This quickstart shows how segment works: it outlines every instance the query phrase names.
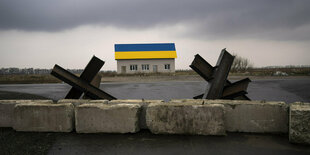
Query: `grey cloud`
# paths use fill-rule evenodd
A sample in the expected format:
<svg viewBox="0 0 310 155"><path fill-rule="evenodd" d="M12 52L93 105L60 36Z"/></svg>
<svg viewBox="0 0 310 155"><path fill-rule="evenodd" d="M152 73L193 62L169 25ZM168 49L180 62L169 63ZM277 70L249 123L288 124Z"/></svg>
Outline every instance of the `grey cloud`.
<svg viewBox="0 0 310 155"><path fill-rule="evenodd" d="M209 0L118 0L113 0L109 1L103 0L55 0L51 1L33 0L5 0L0 2L0 29L4 30L13 29L17 29L29 31L59 31L76 27L82 25L88 25L90 24L115 26L122 28L134 29L149 28L160 25L169 25L179 23L188 26L188 32L184 34L196 37L209 38L218 38L243 37L288 40L310 40L310 35L304 35L309 34L310 28L310 0Z"/></svg>

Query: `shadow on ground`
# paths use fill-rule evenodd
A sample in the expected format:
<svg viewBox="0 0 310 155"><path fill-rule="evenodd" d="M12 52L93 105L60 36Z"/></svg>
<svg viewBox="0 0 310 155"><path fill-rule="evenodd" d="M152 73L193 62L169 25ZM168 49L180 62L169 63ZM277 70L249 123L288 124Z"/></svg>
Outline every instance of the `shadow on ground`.
<svg viewBox="0 0 310 155"><path fill-rule="evenodd" d="M35 99L48 99L48 98L33 94L23 93L18 92L4 91L0 91L0 100L8 100L19 99L19 100L26 99L30 99L28 100Z"/></svg>
<svg viewBox="0 0 310 155"><path fill-rule="evenodd" d="M45 133L23 132L16 132L10 128L0 128L0 154L83 154L157 154L163 155L168 154L230 154L279 154L283 155L290 154L310 154L310 146L298 145L289 143L287 135L275 134L258 134L236 133L230 133L226 136L202 136L180 135L154 135L147 130L143 130L138 133L132 134L78 134L74 132L68 133Z"/></svg>

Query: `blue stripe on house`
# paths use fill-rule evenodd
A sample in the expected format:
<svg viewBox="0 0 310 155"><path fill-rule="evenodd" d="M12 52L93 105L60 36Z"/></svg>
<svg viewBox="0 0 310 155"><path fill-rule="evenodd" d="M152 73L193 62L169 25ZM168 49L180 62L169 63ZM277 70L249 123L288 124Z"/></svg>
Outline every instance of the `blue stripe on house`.
<svg viewBox="0 0 310 155"><path fill-rule="evenodd" d="M175 44L173 43L155 43L151 44L115 44L115 52L120 52L137 51L175 51Z"/></svg>

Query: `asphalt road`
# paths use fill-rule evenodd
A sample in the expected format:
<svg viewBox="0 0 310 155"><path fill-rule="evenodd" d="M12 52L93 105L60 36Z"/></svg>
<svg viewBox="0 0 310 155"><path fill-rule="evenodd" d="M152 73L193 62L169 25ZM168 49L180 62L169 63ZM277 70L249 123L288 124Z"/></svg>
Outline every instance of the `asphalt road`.
<svg viewBox="0 0 310 155"><path fill-rule="evenodd" d="M170 99L178 99L191 98L204 92L207 85L207 83L202 81L196 81L174 82L168 81L170 82L160 82L138 83L102 83L100 87L103 90L119 99L162 99L166 101ZM310 78L304 78L302 79L261 80L256 80L251 82L248 88L248 96L253 100L279 101L283 101L287 103L290 103L298 101L306 102L310 102ZM9 85L0 85L0 91L8 91L26 93L38 95L55 100L58 100L64 98L66 94L71 87L66 84L13 84Z"/></svg>
<svg viewBox="0 0 310 155"><path fill-rule="evenodd" d="M62 155L73 154L115 154L138 155L190 155L199 154L203 155L207 154L214 155L291 155L310 155L310 147L301 145L290 144L288 141L288 137L284 135L253 134L239 133L230 133L226 136L200 136L178 135L156 135L152 134L148 131L145 130L135 134L82 134L70 133L58 139L49 151L49 155L64 154Z"/></svg>

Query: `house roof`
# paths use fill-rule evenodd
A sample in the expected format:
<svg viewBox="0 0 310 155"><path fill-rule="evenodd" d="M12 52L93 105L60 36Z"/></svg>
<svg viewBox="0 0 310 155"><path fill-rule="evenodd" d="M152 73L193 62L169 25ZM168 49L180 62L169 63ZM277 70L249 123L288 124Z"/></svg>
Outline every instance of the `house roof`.
<svg viewBox="0 0 310 155"><path fill-rule="evenodd" d="M174 43L154 43L152 44L115 44L115 58L116 60L123 59L158 59L175 58L177 57Z"/></svg>

